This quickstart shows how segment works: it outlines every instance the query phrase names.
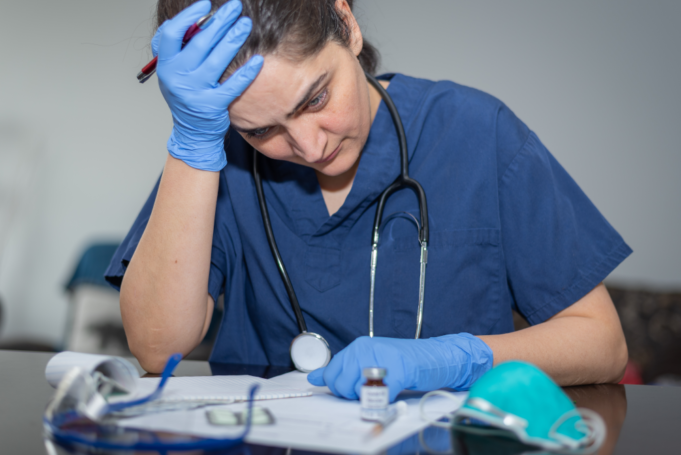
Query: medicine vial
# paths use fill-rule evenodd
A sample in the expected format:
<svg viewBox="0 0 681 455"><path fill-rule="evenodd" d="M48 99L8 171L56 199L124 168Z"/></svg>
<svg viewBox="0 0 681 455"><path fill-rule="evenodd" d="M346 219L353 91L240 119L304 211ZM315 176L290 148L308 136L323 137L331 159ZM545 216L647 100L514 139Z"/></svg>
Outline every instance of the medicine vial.
<svg viewBox="0 0 681 455"><path fill-rule="evenodd" d="M375 367L363 369L363 375L366 379L366 383L362 386L360 398L361 408L361 416L362 420L373 421L378 421L383 419L387 413L389 402L389 390L383 379L386 375L386 369Z"/></svg>

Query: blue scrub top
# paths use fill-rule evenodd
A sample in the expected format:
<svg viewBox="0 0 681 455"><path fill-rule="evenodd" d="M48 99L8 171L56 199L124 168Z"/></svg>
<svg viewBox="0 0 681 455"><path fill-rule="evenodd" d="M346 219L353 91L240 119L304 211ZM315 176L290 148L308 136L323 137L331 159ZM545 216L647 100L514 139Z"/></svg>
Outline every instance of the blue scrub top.
<svg viewBox="0 0 681 455"><path fill-rule="evenodd" d="M404 123L409 151L410 175L422 184L428 199L430 234L422 338L465 332L477 335L513 332L512 308L521 313L531 324L541 323L585 296L632 251L540 141L503 103L488 94L450 82L435 82L398 75L383 76ZM368 331L371 236L377 197L400 173L399 148L393 122L385 105L381 102L365 146L351 192L338 212L329 217L313 168L261 157L263 183L274 234L310 331L323 335L334 354ZM267 243L251 170L252 158L239 134L231 130L225 142L228 165L221 171L208 288L214 300L225 294L225 311L211 357L211 361L268 365L290 365L289 344L298 333L297 322ZM418 300L420 246L415 223L398 212L407 211L419 218L418 200L411 189L402 189L388 199L379 249L375 309L376 336L414 338ZM157 191L158 183L110 264L105 277L118 287L149 219Z"/></svg>

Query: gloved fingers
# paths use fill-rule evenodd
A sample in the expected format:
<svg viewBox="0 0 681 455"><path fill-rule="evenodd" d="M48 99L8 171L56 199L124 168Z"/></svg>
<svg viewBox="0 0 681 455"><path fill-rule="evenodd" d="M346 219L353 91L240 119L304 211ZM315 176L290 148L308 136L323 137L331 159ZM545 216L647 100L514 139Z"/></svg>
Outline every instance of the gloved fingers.
<svg viewBox="0 0 681 455"><path fill-rule="evenodd" d="M209 24L188 43L185 48L186 52L182 54L182 67L189 69L196 69L212 54L215 47L227 37L228 32L233 29L242 10L242 6L240 2L236 0L232 0L224 4L214 15L211 19ZM249 25L247 36L250 31L250 19L248 19ZM243 40L239 45L243 44Z"/></svg>
<svg viewBox="0 0 681 455"><path fill-rule="evenodd" d="M179 53L182 48L182 40L187 30L202 17L209 13L211 9L211 2L207 0L201 0L189 6L168 22L164 29L159 41L159 60L167 60L172 58Z"/></svg>
<svg viewBox="0 0 681 455"><path fill-rule="evenodd" d="M238 69L221 85L215 89L215 93L225 98L225 106L228 106L231 102L242 94L255 79L260 71L264 61L263 57L259 55L254 55L248 62Z"/></svg>
<svg viewBox="0 0 681 455"><path fill-rule="evenodd" d="M347 399L355 400L359 399L362 384L364 381L360 374L356 374L352 371L344 371L335 379L334 385L336 392L334 392L336 395Z"/></svg>
<svg viewBox="0 0 681 455"><path fill-rule="evenodd" d="M386 378L385 382L389 389L389 401L390 403L394 402L397 396L405 389L404 384L400 379L387 380Z"/></svg>
<svg viewBox="0 0 681 455"><path fill-rule="evenodd" d="M316 386L324 386L325 384L323 376L325 368L326 367L322 367L309 373L307 377L308 382L313 385Z"/></svg>
<svg viewBox="0 0 681 455"><path fill-rule="evenodd" d="M355 381L354 386L354 393L359 397L361 397L361 389L362 387L365 383L366 382L362 374L360 374L360 379L359 381Z"/></svg>
<svg viewBox="0 0 681 455"><path fill-rule="evenodd" d="M157 58L158 53L158 49L160 38L164 28L169 22L167 19L161 26L159 26L151 41L151 45L152 55Z"/></svg>
<svg viewBox="0 0 681 455"><path fill-rule="evenodd" d="M352 350L355 352L351 352L347 355L345 355L342 364L342 369L336 377L334 385L339 395L348 399L359 399L361 389L361 385L365 382L362 373L361 360L358 356L356 350ZM348 347L347 349L352 349L352 347Z"/></svg>
<svg viewBox="0 0 681 455"><path fill-rule="evenodd" d="M250 18L241 18L231 27L205 60L201 66L200 70L205 78L210 81L218 81L220 77L238 52L250 34L252 27L252 23Z"/></svg>
<svg viewBox="0 0 681 455"><path fill-rule="evenodd" d="M345 350L341 350L338 354L334 355L328 365L324 367L323 376L324 382L326 386L330 389L333 394L337 396L341 396L336 387L336 379L340 373L342 369L343 359Z"/></svg>

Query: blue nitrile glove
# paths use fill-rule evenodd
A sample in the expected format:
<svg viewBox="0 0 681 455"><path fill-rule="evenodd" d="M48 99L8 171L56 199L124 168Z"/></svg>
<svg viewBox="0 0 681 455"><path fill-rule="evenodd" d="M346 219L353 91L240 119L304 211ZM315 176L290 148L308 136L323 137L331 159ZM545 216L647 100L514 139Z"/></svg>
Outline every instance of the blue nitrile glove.
<svg viewBox="0 0 681 455"><path fill-rule="evenodd" d="M182 39L187 29L211 10L211 2L200 1L191 5L172 19L165 22L152 42L152 52L155 40L158 44L157 74L161 91L172 113L174 125L167 147L170 154L198 170L219 171L227 164L224 148L224 139L229 126L228 106L245 90L256 77L263 63L263 56L255 55L222 84L218 82L225 69L240 49L251 31L251 19L243 17L237 21L242 9L240 1L232 0L221 7L203 31L199 32L182 50Z"/></svg>
<svg viewBox="0 0 681 455"><path fill-rule="evenodd" d="M466 391L479 378L493 366L493 354L489 346L480 339L467 333L461 333L426 339L401 339L363 336L357 339L333 357L327 366L311 372L308 376L308 381L315 386L327 386L335 395L351 399L358 399L361 388L365 381L361 371L367 367L386 367L387 375L384 381L389 388L390 402L394 401L397 395L404 389L423 391L430 391L445 387Z"/></svg>
<svg viewBox="0 0 681 455"><path fill-rule="evenodd" d="M156 32L151 41L151 48L153 57L157 57L158 53L158 48L161 34L164 28L169 22L167 19L164 23L159 26Z"/></svg>

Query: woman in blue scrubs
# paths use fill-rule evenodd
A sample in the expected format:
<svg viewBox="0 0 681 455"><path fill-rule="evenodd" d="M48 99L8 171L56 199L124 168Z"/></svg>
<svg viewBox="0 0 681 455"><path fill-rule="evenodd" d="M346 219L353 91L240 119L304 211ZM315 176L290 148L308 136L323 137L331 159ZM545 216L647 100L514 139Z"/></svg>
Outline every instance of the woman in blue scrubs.
<svg viewBox="0 0 681 455"><path fill-rule="evenodd" d="M450 82L435 82L394 74L378 77L398 107L406 132L411 176L422 184L428 199L430 238L422 339L415 340L420 251L416 225L399 212L420 213L414 191L403 189L387 199L377 275L374 339L368 337L370 243L377 197L400 173L399 149L394 124L378 92L367 83L364 73L376 70L376 52L364 42L348 0L270 0L230 2L219 8L211 23L184 48L180 44L187 28L212 9L209 1L159 0L159 30L151 45L158 48L158 82L174 119L165 170L107 271L107 279L121 290L121 309L130 349L147 371L159 372L172 352L189 353L204 338L218 295L225 294L225 311L210 360L231 363L290 365L289 346L299 329L267 242L258 204L248 143L261 153L261 174L273 230L310 331L323 335L335 356L328 366L310 374L309 380L347 398L356 398L363 366L387 366L392 399L403 389L467 388L496 363L519 358L538 365L562 385L619 381L628 356L619 320L602 280L632 251L529 128L500 101L479 91ZM523 315L532 327L513 331L512 309Z"/></svg>

